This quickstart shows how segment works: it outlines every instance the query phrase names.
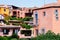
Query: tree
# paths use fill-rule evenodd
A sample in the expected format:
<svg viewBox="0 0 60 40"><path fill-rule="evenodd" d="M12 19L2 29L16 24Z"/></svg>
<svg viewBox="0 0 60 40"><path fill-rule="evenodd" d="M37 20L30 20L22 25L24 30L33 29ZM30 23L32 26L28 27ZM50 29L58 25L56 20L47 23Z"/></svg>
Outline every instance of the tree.
<svg viewBox="0 0 60 40"><path fill-rule="evenodd" d="M50 31L50 30L45 34L41 34L35 38L31 38L31 40L60 40L60 34L57 34L57 35L53 32Z"/></svg>

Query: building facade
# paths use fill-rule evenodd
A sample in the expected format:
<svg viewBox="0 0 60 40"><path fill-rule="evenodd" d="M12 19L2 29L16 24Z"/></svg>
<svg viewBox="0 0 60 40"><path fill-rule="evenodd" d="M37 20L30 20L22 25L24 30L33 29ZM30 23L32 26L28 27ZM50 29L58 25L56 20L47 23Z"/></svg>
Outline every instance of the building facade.
<svg viewBox="0 0 60 40"><path fill-rule="evenodd" d="M38 30L38 34L45 33L49 30L50 30L55 33L58 34L56 33L60 33L59 29L60 31L60 7L59 3L58 3L60 1L58 0L58 2L57 3L54 3L49 5L50 4L43 6L45 7L38 8L33 10L34 20L34 25L36 25Z"/></svg>
<svg viewBox="0 0 60 40"><path fill-rule="evenodd" d="M1 30L0 34L1 32L0 36L10 36L14 33L17 33L20 39L21 38L28 38L35 37L40 34L45 33L49 30L50 30L55 33L58 34L56 33L60 33L60 0L56 0L59 2L55 3L49 4L43 6L39 8L27 8L23 7L25 8L21 8L14 6L11 5L3 6L3 4L1 8L0 6L0 12L1 10L0 14L7 15L11 16L10 15L13 17L22 18L29 17L33 17L33 21L23 21L26 23L32 23L32 27L33 26L31 29L27 29L23 28L19 25L20 26L15 26L11 24L13 23L11 22L19 23L21 23L15 20L13 22L12 20L10 21L11 23L10 22L11 25L4 25L6 24L0 25L0 32ZM28 31L28 34L29 35L22 33L25 32L27 33ZM2 17L3 17L3 16L2 15ZM9 32L9 30L10 30L10 31ZM22 32L21 33L21 31L22 31Z"/></svg>

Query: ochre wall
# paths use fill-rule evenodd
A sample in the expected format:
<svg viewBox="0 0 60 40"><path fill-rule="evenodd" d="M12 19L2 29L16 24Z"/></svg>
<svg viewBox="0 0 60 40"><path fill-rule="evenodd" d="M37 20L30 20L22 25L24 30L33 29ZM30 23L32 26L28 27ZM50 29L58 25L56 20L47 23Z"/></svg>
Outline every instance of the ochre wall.
<svg viewBox="0 0 60 40"><path fill-rule="evenodd" d="M9 14L9 8L1 7L0 8L0 14L10 15ZM4 11L5 8L6 11Z"/></svg>

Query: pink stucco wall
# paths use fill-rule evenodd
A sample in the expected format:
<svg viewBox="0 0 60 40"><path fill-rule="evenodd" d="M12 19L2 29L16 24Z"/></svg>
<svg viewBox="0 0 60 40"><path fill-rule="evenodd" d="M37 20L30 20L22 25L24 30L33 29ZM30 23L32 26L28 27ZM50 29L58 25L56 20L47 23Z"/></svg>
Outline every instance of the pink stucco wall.
<svg viewBox="0 0 60 40"><path fill-rule="evenodd" d="M34 34L35 32L34 32L34 29L32 28L30 29L21 28L20 31L18 32L19 38L31 38L31 37L35 37L35 34ZM24 34L21 34L21 30L31 30L32 33L31 33L31 36L25 36ZM34 33L33 32L34 32Z"/></svg>
<svg viewBox="0 0 60 40"><path fill-rule="evenodd" d="M25 18L25 16L26 18L25 13L29 13L29 9L31 8L27 8L23 7L20 11L20 9L14 9L12 10L12 14L13 16L13 11L16 11L17 12L16 17ZM32 13L32 8L31 11ZM19 14L18 12L19 10Z"/></svg>
<svg viewBox="0 0 60 40"><path fill-rule="evenodd" d="M57 0L59 4L60 4L60 0Z"/></svg>
<svg viewBox="0 0 60 40"><path fill-rule="evenodd" d="M60 33L60 8L53 8L53 10L51 11L55 12L53 11L57 9L58 11L58 20L56 20L54 13L53 16L53 32L58 33Z"/></svg>
<svg viewBox="0 0 60 40"><path fill-rule="evenodd" d="M0 29L0 36L11 36L13 32L13 30L11 28L10 30L8 34L8 35L3 34L3 32L1 28Z"/></svg>
<svg viewBox="0 0 60 40"><path fill-rule="evenodd" d="M46 10L48 9L43 9L41 10L37 10L38 14L38 26L37 26L40 33L41 33L41 29L43 29L44 27L45 31L50 30L52 30L52 14L51 9ZM43 12L46 12L46 16L43 15Z"/></svg>
<svg viewBox="0 0 60 40"><path fill-rule="evenodd" d="M34 28L29 29L21 28L20 29L16 28L17 29L19 30L17 33L20 39L21 38L27 38L36 37L36 34L34 33L36 33ZM8 29L9 30L8 34L3 34L3 30L4 28L2 28L0 28L0 36L11 36L13 33L13 29L16 29L14 28L6 28L4 29ZM23 34L21 34L21 30L31 30L31 36L26 36Z"/></svg>
<svg viewBox="0 0 60 40"><path fill-rule="evenodd" d="M38 27L39 33L43 32L40 30L44 28L46 33L48 30L54 31L52 32L56 33L60 33L60 8L46 8L46 9L34 10L34 14L36 10L38 13L38 24L37 29ZM58 20L56 20L55 10L58 10ZM46 16L45 17L43 12L46 12ZM35 25L35 21L36 21L34 16L34 23Z"/></svg>
<svg viewBox="0 0 60 40"><path fill-rule="evenodd" d="M46 8L46 7L55 6L59 6L60 4L60 0L56 0L58 1L55 3L53 3L45 5L42 7L40 8L45 8L47 9L40 9L36 8L37 10L34 10L33 13L34 20L33 21L34 25L36 25L35 22L36 22L35 17L35 12L37 11L38 13L38 24L37 28L39 31L39 33L43 32L41 31L44 27L46 33L49 29L50 30L55 33L58 34L56 33L60 33L60 8ZM56 20L56 17L55 10L58 10L58 20ZM46 16L45 17L43 12L46 12Z"/></svg>

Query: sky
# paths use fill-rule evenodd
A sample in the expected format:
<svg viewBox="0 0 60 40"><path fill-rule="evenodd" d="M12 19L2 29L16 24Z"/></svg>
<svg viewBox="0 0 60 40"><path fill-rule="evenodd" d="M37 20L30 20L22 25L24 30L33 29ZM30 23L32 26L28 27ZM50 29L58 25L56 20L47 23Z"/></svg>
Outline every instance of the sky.
<svg viewBox="0 0 60 40"><path fill-rule="evenodd" d="M1 4L8 5L14 5L20 7L40 7L44 5L44 0L0 0L0 6ZM57 2L57 0L45 0L45 4L47 4Z"/></svg>

